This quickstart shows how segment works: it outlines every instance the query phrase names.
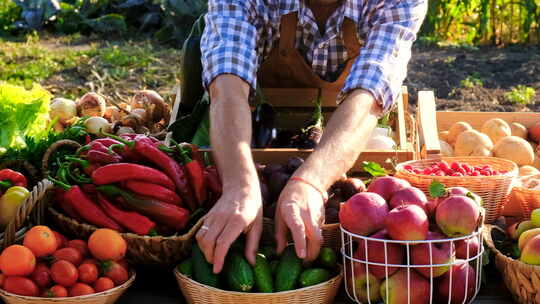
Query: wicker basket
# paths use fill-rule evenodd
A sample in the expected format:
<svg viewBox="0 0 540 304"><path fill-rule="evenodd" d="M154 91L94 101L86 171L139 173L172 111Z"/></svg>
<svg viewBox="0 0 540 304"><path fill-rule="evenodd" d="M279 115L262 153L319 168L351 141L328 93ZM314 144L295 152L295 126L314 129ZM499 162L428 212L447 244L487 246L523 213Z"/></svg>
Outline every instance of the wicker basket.
<svg viewBox="0 0 540 304"><path fill-rule="evenodd" d="M321 229L323 237L323 241L322 246L331 248L335 250L336 252L339 251L341 245L340 226L338 222L333 224L324 224ZM269 218L263 218L263 231L261 239L261 244L272 245L276 244L274 233L275 229L274 220ZM289 241L292 242L292 238L289 234Z"/></svg>
<svg viewBox="0 0 540 304"><path fill-rule="evenodd" d="M6 227L4 231L1 235L0 244L0 250L1 250L21 240L24 234L28 228L24 226L28 222L28 218L33 214L36 218L33 220L37 223L42 223L42 218L35 208L39 204L43 201L43 197L47 194L48 190L52 188L52 183L45 179L46 180L39 181L33 188L29 196L20 206L15 217Z"/></svg>
<svg viewBox="0 0 540 304"><path fill-rule="evenodd" d="M512 179L517 176L518 168L514 162L508 160L492 157L444 157L438 158L404 162L397 165L395 176L409 181L411 185L420 189L426 193L429 193L428 188L432 181L436 180L448 187L463 186L482 197L486 211L486 215L485 219L486 223L492 223L500 216L502 207L506 201L511 189ZM412 173L404 169L404 166L409 165L416 169L421 170L434 164L442 160L448 162L458 162L468 164L472 166L483 165L489 165L494 169L500 171L507 171L507 173L495 176L471 176L463 177L441 176L432 176Z"/></svg>
<svg viewBox="0 0 540 304"><path fill-rule="evenodd" d="M501 273L506 286L510 291L516 302L521 303L540 303L540 266L529 265L517 260L511 258L501 253L495 246L493 242L491 233L493 229L498 229L494 226L486 225L484 232L484 241L493 253L495 258L495 264L497 268Z"/></svg>
<svg viewBox="0 0 540 304"><path fill-rule="evenodd" d="M26 296L21 296L10 293L0 289L0 295L6 304L12 304L85 304L110 304L115 303L118 299L133 283L136 277L136 273L132 272L130 279L121 285L106 291L89 295L73 297L57 298L30 297Z"/></svg>
<svg viewBox="0 0 540 304"><path fill-rule="evenodd" d="M127 257L131 263L137 264L161 266L168 266L173 265L190 256L192 241L197 231L202 224L203 219L200 219L186 234L177 236L142 236L131 233L121 233L128 245ZM50 206L48 211L56 227L78 238L86 239L98 228L92 225L81 223L71 218L65 216Z"/></svg>
<svg viewBox="0 0 540 304"><path fill-rule="evenodd" d="M340 287L343 277L342 269L339 274L333 278L325 282L312 286L289 291L272 293L248 293L228 291L215 288L204 285L197 282L180 273L176 268L174 274L181 290L188 304L255 304L259 303L270 304L284 304L289 303L300 304L304 303L309 304L327 304L332 303Z"/></svg>

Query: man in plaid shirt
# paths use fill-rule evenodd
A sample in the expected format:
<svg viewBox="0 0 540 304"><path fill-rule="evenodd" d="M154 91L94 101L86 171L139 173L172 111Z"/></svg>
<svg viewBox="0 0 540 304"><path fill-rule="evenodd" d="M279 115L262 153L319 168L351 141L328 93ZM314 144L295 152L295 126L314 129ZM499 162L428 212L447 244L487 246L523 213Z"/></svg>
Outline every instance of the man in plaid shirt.
<svg viewBox="0 0 540 304"><path fill-rule="evenodd" d="M426 0L210 0L205 29L201 42L204 84L210 95L211 139L215 159L220 169L223 182L223 195L210 212L196 238L208 261L214 264L214 273L221 271L224 258L232 242L243 232L247 233L246 256L253 265L262 229L262 208L259 181L250 150L251 134L250 110L248 100L258 81L265 87L309 87L334 92L339 106L328 123L321 141L306 161L295 173L280 195L276 213L276 235L279 253L285 248L287 230L291 230L297 254L301 259L312 260L317 257L322 239L320 228L324 220L324 204L327 197L326 190L344 173L350 169L364 147L380 116L390 110L399 93L406 74L406 67L411 55L411 47L428 8Z"/></svg>

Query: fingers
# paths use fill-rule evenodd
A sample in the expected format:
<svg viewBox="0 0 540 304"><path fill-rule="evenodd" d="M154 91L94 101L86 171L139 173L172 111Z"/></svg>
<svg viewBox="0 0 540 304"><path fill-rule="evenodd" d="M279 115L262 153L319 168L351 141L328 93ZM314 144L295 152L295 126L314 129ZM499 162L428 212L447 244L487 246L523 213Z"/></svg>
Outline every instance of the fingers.
<svg viewBox="0 0 540 304"><path fill-rule="evenodd" d="M255 259L259 245L259 243L261 236L263 227L262 220L262 214L260 211L259 214L255 220L251 229L247 234L246 246L245 251L245 255L250 264L254 266L256 262Z"/></svg>
<svg viewBox="0 0 540 304"><path fill-rule="evenodd" d="M226 224L225 220L218 217L214 222L212 218L205 219L203 226L209 229L199 229L199 230L196 236L199 246L202 252L203 252L208 263L214 263L214 252L216 245L216 240L223 230Z"/></svg>
<svg viewBox="0 0 540 304"><path fill-rule="evenodd" d="M225 227L216 241L216 245L214 254L213 267L213 272L217 274L223 269L224 260L231 245L239 236L242 232L245 225L243 225L237 221L229 221L226 227Z"/></svg>
<svg viewBox="0 0 540 304"><path fill-rule="evenodd" d="M321 227L323 223L324 218L319 210L310 210L313 212L305 212L308 214L303 214L304 222L306 230L307 244L307 253L306 260L311 261L315 260L318 256L323 239Z"/></svg>
<svg viewBox="0 0 540 304"><path fill-rule="evenodd" d="M280 208L276 208L275 221L275 237L277 245L276 252L280 255L283 251L287 245L288 242L287 237L287 226L285 222L283 220L281 216Z"/></svg>
<svg viewBox="0 0 540 304"><path fill-rule="evenodd" d="M299 258L305 259L307 254L306 251L306 235L305 226L301 216L301 213L298 206L294 201L290 203L285 203L284 207L283 219L289 228L292 234L295 245L296 253Z"/></svg>

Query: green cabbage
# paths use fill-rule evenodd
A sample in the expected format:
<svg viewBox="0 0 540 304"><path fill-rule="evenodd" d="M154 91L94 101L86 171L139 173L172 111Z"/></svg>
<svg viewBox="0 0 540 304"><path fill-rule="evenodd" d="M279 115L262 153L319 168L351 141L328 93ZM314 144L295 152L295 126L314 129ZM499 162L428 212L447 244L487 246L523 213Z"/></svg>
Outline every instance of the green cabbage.
<svg viewBox="0 0 540 304"><path fill-rule="evenodd" d="M34 85L29 91L23 87L9 84L4 82L0 82L0 148L17 147L24 147L26 144L24 138L29 137L36 139L44 138L47 134L47 124L49 120L49 104L52 96L49 92L38 85Z"/></svg>

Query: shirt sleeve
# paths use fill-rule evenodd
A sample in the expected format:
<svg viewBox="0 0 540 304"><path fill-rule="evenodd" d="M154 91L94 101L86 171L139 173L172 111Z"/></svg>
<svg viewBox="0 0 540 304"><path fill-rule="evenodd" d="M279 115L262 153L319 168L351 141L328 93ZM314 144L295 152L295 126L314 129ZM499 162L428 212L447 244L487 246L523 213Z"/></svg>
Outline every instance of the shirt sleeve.
<svg viewBox="0 0 540 304"><path fill-rule="evenodd" d="M256 12L254 1L244 0L210 0L208 4L208 12L205 18L206 25L201 40L201 47L203 71L203 83L206 89L217 76L223 74L233 74L241 78L249 84L252 88L256 88L256 73L258 66L258 57L256 49L256 44L258 33L254 25L253 26Z"/></svg>
<svg viewBox="0 0 540 304"><path fill-rule="evenodd" d="M363 89L371 92L383 109L384 113L388 112L392 107L401 90L401 86L407 74L407 65L411 55L411 48L426 13L427 7L427 0L397 0L395 1L383 1L387 3L393 3L390 7L386 4L376 10L373 14L365 45L361 48L360 53L354 64L338 99L341 101L351 91L355 89Z"/></svg>

